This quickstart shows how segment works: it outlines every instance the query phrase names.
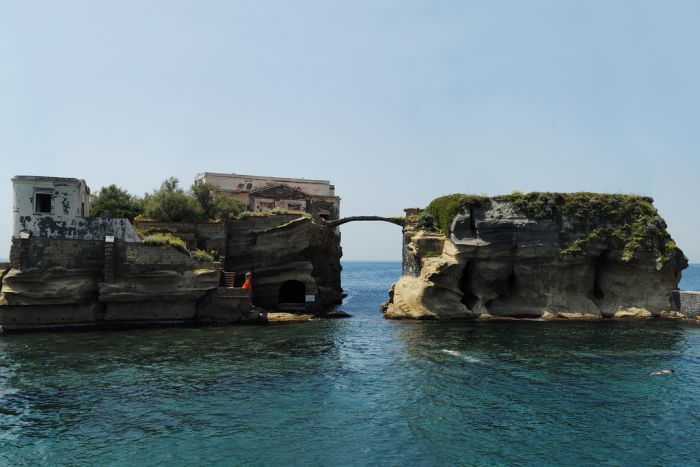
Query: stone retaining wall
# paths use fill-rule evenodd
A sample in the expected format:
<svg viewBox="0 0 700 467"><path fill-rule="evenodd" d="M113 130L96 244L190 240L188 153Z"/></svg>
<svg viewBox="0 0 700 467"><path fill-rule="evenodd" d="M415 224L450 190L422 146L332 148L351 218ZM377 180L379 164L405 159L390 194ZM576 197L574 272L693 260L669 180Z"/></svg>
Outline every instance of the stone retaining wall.
<svg viewBox="0 0 700 467"><path fill-rule="evenodd" d="M82 240L39 238L31 238L28 243L28 251L27 264L21 266L26 267L42 268L61 267L68 269L78 269L97 272L102 271L104 262L104 242L100 240Z"/></svg>
<svg viewBox="0 0 700 467"><path fill-rule="evenodd" d="M151 271L166 270L171 270L181 272L188 270L193 270L195 266L195 261L188 255L170 246L166 246L148 245L140 243L122 243L117 245L118 256L117 267L117 274L124 273L139 273Z"/></svg>
<svg viewBox="0 0 700 467"><path fill-rule="evenodd" d="M121 241L130 242L137 242L138 238L132 225L128 219L114 218L105 219L99 218L73 217L67 221L59 221L49 215L44 216L35 215L33 216L22 216L19 220L19 230L29 232L32 238L42 238L88 240L104 240L105 236L114 236Z"/></svg>
<svg viewBox="0 0 700 467"><path fill-rule="evenodd" d="M687 315L689 317L695 317L700 316L700 292L696 291L679 291L680 299L680 311Z"/></svg>

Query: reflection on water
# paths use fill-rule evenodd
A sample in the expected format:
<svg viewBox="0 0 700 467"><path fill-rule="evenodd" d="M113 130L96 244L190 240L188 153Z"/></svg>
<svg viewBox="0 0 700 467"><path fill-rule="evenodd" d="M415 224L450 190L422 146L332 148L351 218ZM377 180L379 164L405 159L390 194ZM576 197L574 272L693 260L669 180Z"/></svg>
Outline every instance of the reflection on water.
<svg viewBox="0 0 700 467"><path fill-rule="evenodd" d="M544 463L575 464L689 464L700 457L696 441L700 432L700 329L669 322L542 323L538 322L454 323L413 323L384 321L377 307L386 297L387 288L400 272L399 263L345 263L344 283L350 297L342 308L354 315L351 319L288 325L20 335L0 338L0 463L166 464L443 464ZM677 373L669 377L648 377L649 371L672 367Z"/></svg>

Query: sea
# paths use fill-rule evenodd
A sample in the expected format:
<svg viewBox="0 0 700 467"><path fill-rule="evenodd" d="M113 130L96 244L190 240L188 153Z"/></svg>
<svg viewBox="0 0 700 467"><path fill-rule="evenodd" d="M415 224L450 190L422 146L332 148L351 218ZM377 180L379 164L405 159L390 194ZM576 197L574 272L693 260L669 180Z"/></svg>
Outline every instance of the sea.
<svg viewBox="0 0 700 467"><path fill-rule="evenodd" d="M343 283L348 296L341 308L353 318L295 324L5 335L0 337L0 465L296 465L311 466L334 465L697 465L700 461L700 327L673 321L421 323L383 320L378 307L402 269L398 262L344 262ZM700 265L686 270L681 287L700 290ZM651 377L650 372L673 368L674 374Z"/></svg>

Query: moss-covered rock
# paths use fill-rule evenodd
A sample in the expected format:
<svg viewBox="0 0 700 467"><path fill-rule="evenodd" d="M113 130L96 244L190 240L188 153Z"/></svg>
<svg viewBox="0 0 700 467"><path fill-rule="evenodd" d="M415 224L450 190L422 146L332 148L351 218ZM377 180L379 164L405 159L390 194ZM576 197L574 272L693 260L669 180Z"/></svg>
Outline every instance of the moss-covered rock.
<svg viewBox="0 0 700 467"><path fill-rule="evenodd" d="M547 319L583 319L664 317L678 309L674 294L687 260L670 236L666 224L654 207L652 198L630 195L583 193L514 193L510 195L487 197L458 194L438 198L417 215L408 217L404 232L404 274L394 286L384 310L387 318L440 319L509 319L521 317Z"/></svg>
<svg viewBox="0 0 700 467"><path fill-rule="evenodd" d="M480 206L490 199L485 196L481 196L465 194L453 194L434 199L419 215L419 223L421 220L421 216L424 220L428 215L435 226L439 228L443 233L447 233L456 215L464 209L473 206Z"/></svg>
<svg viewBox="0 0 700 467"><path fill-rule="evenodd" d="M536 221L551 220L560 226L560 244L563 255L583 254L586 246L594 243L620 252L620 259L630 261L638 251L653 251L661 262L665 262L676 246L667 230L667 225L653 205L653 199L646 196L581 192L573 193L537 192L525 193L515 192L511 194L491 197L463 194L454 194L436 198L419 214L417 227L426 229L437 228L448 236L455 217L466 209L483 206L494 201L509 203L525 216Z"/></svg>

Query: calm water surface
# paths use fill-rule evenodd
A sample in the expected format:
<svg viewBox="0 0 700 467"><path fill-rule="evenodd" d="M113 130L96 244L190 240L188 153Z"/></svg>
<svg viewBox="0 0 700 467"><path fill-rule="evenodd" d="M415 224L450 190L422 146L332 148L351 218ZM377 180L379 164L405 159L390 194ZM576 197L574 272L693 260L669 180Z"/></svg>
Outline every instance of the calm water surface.
<svg viewBox="0 0 700 467"><path fill-rule="evenodd" d="M349 296L342 308L354 315L352 319L291 325L18 335L0 337L0 464L190 465L195 464L335 465L536 464L688 465L699 462L700 453L700 328L669 322L542 323L538 322L447 324L406 323L383 320L377 308L390 284L400 273L399 263L345 263L344 284ZM676 375L650 378L649 371L674 367Z"/></svg>

